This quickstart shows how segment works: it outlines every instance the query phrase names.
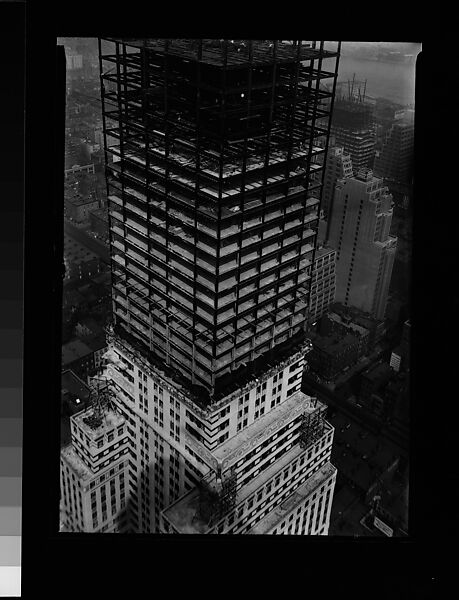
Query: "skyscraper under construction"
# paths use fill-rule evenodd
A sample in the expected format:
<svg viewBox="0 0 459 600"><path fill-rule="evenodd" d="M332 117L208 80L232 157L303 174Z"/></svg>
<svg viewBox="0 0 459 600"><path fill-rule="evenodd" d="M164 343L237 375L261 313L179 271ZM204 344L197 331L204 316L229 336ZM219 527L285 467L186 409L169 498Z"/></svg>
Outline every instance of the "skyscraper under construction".
<svg viewBox="0 0 459 600"><path fill-rule="evenodd" d="M333 118L331 132L335 140L336 146L343 147L345 152L350 155L355 175L362 168L372 168L375 154L375 147L376 141L374 127L374 107L366 97L366 82L355 81L355 76L352 81L340 82L336 89L336 101L334 105Z"/></svg>
<svg viewBox="0 0 459 600"><path fill-rule="evenodd" d="M115 392L113 401L125 420L130 438L129 452L124 453L129 483L126 513L126 531L186 533L282 533L327 534L336 470L329 462L334 430L325 419L325 407L301 392L301 377L310 345L305 332L308 315L308 300L320 201L320 190L329 133L341 43L268 40L109 39L99 40L113 286L113 321L105 367L99 377ZM98 512L97 527L109 527L110 517L101 520ZM98 484L108 490L106 478Z"/></svg>

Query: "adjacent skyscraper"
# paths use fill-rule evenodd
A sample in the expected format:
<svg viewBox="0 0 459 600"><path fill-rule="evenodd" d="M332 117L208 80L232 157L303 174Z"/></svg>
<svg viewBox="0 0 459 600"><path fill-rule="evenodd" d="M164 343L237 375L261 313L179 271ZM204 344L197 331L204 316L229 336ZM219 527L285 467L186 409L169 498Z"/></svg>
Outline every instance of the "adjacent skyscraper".
<svg viewBox="0 0 459 600"><path fill-rule="evenodd" d="M300 392L302 371L310 344L306 334L312 262L318 218L319 198L312 195L313 188L319 188L325 159L340 43L236 40L109 40L100 41L100 56L113 281L113 327L104 377L116 387L116 405L126 421L131 440L129 455L129 517L131 530L203 533L327 533L336 470L329 462L334 429L324 419L324 406ZM333 83L329 90L319 85L325 79ZM325 109L323 99L332 99Z"/></svg>
<svg viewBox="0 0 459 600"><path fill-rule="evenodd" d="M349 154L345 153L343 147L333 146L330 145L328 151L327 155L325 173L322 192L321 207L325 220L328 220L328 216L331 212L335 188L337 181L343 178L353 177L353 171L352 160Z"/></svg>
<svg viewBox="0 0 459 600"><path fill-rule="evenodd" d="M337 250L336 284L336 301L359 308L378 319L384 318L391 275L396 248L396 238L389 234L393 209L392 197L381 179L374 177L370 169L361 169L357 176L339 181L336 187L332 213L330 217L328 242Z"/></svg>

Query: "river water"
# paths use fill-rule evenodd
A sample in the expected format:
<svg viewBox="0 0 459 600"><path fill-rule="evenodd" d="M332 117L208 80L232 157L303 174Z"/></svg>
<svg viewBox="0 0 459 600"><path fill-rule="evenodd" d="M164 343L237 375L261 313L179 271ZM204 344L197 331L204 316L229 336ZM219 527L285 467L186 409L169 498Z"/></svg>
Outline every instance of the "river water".
<svg viewBox="0 0 459 600"><path fill-rule="evenodd" d="M366 93L373 97L382 97L397 103L404 105L415 103L415 63L410 64L406 63L376 61L356 58L353 56L340 56L338 82L352 80L354 73L356 80L362 81L367 80Z"/></svg>

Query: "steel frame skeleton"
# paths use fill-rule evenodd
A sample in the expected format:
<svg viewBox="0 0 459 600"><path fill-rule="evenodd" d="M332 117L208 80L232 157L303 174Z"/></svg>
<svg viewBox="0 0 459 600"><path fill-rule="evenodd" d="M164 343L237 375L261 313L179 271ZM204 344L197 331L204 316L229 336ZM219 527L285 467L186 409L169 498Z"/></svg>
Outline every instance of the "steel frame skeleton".
<svg viewBox="0 0 459 600"><path fill-rule="evenodd" d="M234 372L248 367L256 358L279 350L292 338L300 340L304 334L325 154L327 148L340 48L339 41L329 50L324 42L264 40L124 40L110 38L99 42L100 65L114 298L113 309L117 329L133 335L161 360L213 397L222 391ZM327 59L334 63L332 71L322 68ZM322 82L332 79L332 90L323 88Z"/></svg>

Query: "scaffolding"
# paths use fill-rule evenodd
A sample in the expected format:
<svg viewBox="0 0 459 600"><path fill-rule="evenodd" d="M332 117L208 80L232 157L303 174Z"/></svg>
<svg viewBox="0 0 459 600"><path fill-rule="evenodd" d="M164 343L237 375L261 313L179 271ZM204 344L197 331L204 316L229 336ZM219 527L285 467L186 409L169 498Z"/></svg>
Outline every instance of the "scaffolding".
<svg viewBox="0 0 459 600"><path fill-rule="evenodd" d="M211 481L204 479L197 485L199 497L196 518L211 526L217 522L230 510L235 506L237 498L237 476L235 470L233 469L223 477L214 475Z"/></svg>
<svg viewBox="0 0 459 600"><path fill-rule="evenodd" d="M320 200L313 193L320 188L329 133L340 46L328 49L323 42L264 40L125 40L110 38L99 42L101 83L113 281L113 309L117 324L134 336L169 367L183 374L193 385L205 388L212 397L222 388L222 379L301 332L307 317L307 303ZM334 68L323 68L331 59ZM327 89L323 84L327 81L334 83Z"/></svg>
<svg viewBox="0 0 459 600"><path fill-rule="evenodd" d="M325 428L325 419L327 408L325 405L321 405L312 412L305 412L302 416L300 427L299 442L301 448L306 449L323 436ZM312 399L315 407L317 404L317 399Z"/></svg>

